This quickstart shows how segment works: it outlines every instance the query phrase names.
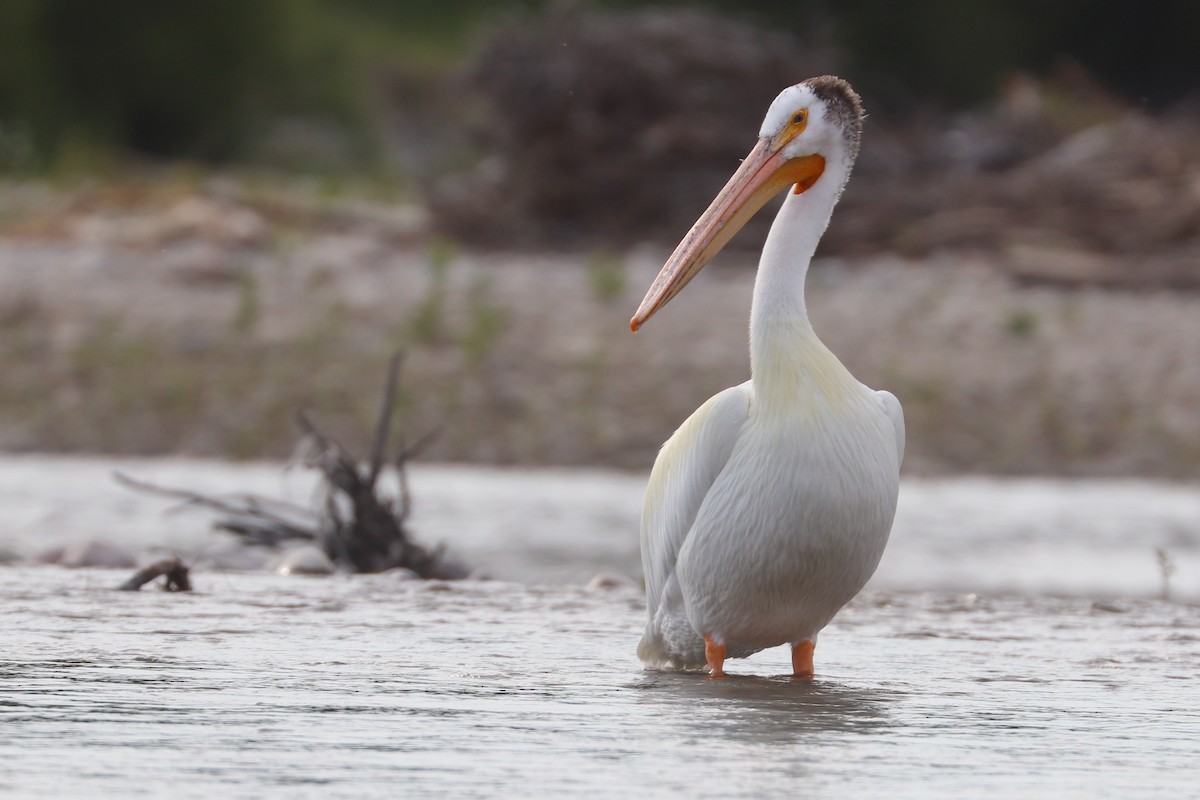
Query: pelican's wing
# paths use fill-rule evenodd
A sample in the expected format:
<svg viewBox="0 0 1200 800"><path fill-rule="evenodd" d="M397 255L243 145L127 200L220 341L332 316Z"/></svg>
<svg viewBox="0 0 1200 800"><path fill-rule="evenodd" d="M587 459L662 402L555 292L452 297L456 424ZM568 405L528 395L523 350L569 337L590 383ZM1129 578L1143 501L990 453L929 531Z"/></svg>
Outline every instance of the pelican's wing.
<svg viewBox="0 0 1200 800"><path fill-rule="evenodd" d="M649 612L652 619L659 607L664 589L675 569L677 557L705 496L729 458L740 431L747 418L752 397L751 383L747 382L718 393L696 410L663 446L655 463L646 492L641 525L641 549Z"/></svg>
<svg viewBox="0 0 1200 800"><path fill-rule="evenodd" d="M886 413L893 425L896 441L898 462L902 462L905 448L906 436L903 411L899 401L890 391L877 391L876 394L879 398Z"/></svg>

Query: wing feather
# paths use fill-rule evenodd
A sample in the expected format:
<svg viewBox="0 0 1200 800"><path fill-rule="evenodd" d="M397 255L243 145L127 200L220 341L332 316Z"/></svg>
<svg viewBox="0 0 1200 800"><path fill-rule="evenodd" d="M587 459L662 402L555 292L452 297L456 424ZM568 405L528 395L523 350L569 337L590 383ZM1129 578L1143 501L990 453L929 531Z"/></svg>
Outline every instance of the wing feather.
<svg viewBox="0 0 1200 800"><path fill-rule="evenodd" d="M891 392L882 390L875 392L893 425L896 442L898 462L903 462L906 439L905 422L902 408L900 402Z"/></svg>
<svg viewBox="0 0 1200 800"><path fill-rule="evenodd" d="M723 391L712 397L691 415L663 446L655 463L646 492L641 525L641 548L649 614L653 618L662 601L664 590L675 570L677 558L704 498L728 460L749 412L752 395L751 383L747 382Z"/></svg>

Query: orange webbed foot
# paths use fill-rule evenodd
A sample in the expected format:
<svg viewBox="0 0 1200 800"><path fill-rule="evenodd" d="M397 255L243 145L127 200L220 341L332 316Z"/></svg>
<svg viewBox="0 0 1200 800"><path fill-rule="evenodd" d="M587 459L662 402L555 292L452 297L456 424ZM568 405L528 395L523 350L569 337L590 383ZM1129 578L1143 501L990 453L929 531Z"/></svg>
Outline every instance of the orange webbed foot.
<svg viewBox="0 0 1200 800"><path fill-rule="evenodd" d="M725 645L719 644L713 639L711 635L705 635L705 651L707 663L710 671L708 677L714 679L718 679L726 677L723 666L727 651Z"/></svg>

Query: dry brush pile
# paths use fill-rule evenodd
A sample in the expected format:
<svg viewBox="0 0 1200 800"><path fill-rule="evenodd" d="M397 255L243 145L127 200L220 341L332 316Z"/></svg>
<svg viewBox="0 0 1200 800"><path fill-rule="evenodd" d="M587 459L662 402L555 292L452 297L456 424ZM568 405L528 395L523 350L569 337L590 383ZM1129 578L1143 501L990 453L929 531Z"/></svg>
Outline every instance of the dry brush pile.
<svg viewBox="0 0 1200 800"><path fill-rule="evenodd" d="M488 155L478 171L441 182L432 195L433 210L445 231L477 242L529 245L627 242L686 229L749 148L764 109L782 86L828 71L832 61L824 47L799 44L794 38L696 11L654 9L623 13L568 10L498 32L488 41L463 79L461 89L481 98L487 111L474 123L479 149Z"/></svg>
<svg viewBox="0 0 1200 800"><path fill-rule="evenodd" d="M749 149L764 109L781 87L840 67L828 48L694 11L644 10L622 13L570 11L497 32L481 51L460 89L479 98L485 111L474 123L481 160L477 169L440 181L431 193L431 207L441 229L478 244L619 246L648 238L669 245L684 232ZM821 250L824 255L866 255L898 252L915 258L949 250L978 252L1019 279L1055 283L1200 289L1200 123L1192 113L1152 119L1103 91L1076 68L1065 67L1047 82L1015 77L994 107L958 116L915 107L885 116L865 95L869 112L863 155Z"/></svg>

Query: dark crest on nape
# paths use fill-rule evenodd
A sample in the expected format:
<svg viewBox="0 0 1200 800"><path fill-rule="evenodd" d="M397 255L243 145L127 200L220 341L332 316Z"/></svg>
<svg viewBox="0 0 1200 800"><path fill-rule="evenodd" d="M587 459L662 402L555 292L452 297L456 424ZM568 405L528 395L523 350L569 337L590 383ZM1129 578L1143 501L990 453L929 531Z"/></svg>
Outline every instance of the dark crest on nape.
<svg viewBox="0 0 1200 800"><path fill-rule="evenodd" d="M825 103L827 110L827 114L837 122L844 132L852 160L856 158L859 150L862 131L862 122L864 114L860 97L846 81L838 77L827 75L810 79L804 82L818 99Z"/></svg>

